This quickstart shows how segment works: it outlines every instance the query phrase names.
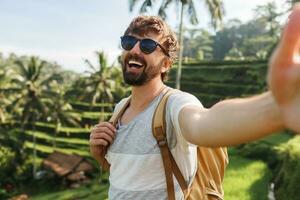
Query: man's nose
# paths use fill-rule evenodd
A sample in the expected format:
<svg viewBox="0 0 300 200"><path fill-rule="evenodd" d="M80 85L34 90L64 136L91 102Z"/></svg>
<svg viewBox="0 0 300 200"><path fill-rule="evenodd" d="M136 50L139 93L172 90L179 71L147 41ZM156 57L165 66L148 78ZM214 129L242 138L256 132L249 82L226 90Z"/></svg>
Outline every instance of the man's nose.
<svg viewBox="0 0 300 200"><path fill-rule="evenodd" d="M141 54L142 53L139 46L140 46L140 41L137 41L137 42L134 46L130 51L132 54Z"/></svg>

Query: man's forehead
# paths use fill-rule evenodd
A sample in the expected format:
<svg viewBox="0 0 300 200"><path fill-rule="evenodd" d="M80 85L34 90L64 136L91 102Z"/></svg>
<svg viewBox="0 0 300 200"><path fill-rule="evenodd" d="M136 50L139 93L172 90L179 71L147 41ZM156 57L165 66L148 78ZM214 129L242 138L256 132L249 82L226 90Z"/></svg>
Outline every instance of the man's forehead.
<svg viewBox="0 0 300 200"><path fill-rule="evenodd" d="M144 34L130 33L128 34L131 35L139 39L148 38L152 39L156 41L158 41L162 40L163 36L163 34L159 34L154 32L148 32Z"/></svg>

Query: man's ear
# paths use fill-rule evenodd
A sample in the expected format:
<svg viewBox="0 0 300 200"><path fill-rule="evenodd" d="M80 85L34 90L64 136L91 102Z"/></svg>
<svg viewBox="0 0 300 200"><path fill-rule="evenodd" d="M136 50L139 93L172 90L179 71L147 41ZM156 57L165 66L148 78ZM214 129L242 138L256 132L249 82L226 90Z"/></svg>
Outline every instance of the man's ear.
<svg viewBox="0 0 300 200"><path fill-rule="evenodd" d="M164 73L170 70L172 63L170 60L171 59L164 59L162 68L161 69L161 73Z"/></svg>

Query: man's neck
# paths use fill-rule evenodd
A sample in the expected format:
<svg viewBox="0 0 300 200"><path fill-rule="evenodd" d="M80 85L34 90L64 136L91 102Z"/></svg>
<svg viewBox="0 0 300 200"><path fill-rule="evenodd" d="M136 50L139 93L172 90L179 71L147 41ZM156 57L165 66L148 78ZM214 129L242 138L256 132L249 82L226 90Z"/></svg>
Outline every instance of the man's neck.
<svg viewBox="0 0 300 200"><path fill-rule="evenodd" d="M165 86L160 77L156 77L144 85L140 86L136 86L132 87L132 91L130 107L135 110L139 110L143 109L158 95L159 95L162 90Z"/></svg>

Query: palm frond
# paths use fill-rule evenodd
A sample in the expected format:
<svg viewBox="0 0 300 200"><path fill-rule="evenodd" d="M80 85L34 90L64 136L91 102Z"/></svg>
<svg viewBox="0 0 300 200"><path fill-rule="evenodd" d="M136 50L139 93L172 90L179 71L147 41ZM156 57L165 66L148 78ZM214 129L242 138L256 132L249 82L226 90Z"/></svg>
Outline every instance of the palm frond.
<svg viewBox="0 0 300 200"><path fill-rule="evenodd" d="M211 18L211 22L214 28L218 28L222 27L222 22L224 14L225 14L224 7L222 0L206 0L206 4L208 7Z"/></svg>
<svg viewBox="0 0 300 200"><path fill-rule="evenodd" d="M15 97L17 98L13 100L9 106L8 104L9 110L11 110L12 112L16 112L17 108L19 108L21 103L22 103L22 99L23 101L24 99L23 95L19 95L21 96Z"/></svg>
<svg viewBox="0 0 300 200"><path fill-rule="evenodd" d="M107 64L107 60L105 55L103 51L98 52L97 50L96 55L98 56L98 60L100 67L100 71L102 71L106 68L108 67Z"/></svg>
<svg viewBox="0 0 300 200"><path fill-rule="evenodd" d="M138 2L139 4L140 0L130 0L128 1L129 5L129 11L132 12L134 8L137 4Z"/></svg>
<svg viewBox="0 0 300 200"><path fill-rule="evenodd" d="M42 98L35 98L33 105L34 105L36 109L34 110L38 111L39 115L38 117L45 117L47 114L47 108L45 104L43 102Z"/></svg>
<svg viewBox="0 0 300 200"><path fill-rule="evenodd" d="M93 65L88 59L85 59L84 61L94 72L98 70L93 66Z"/></svg>
<svg viewBox="0 0 300 200"><path fill-rule="evenodd" d="M191 23L194 25L198 24L197 12L196 11L195 6L192 0L189 0L187 6L188 4L188 13L190 17L190 19L189 17Z"/></svg>
<svg viewBox="0 0 300 200"><path fill-rule="evenodd" d="M165 10L167 10L170 4L171 2L172 4L172 0L163 0L163 1L159 9L158 14L160 16L165 20L167 16Z"/></svg>
<svg viewBox="0 0 300 200"><path fill-rule="evenodd" d="M40 78L41 73L42 69L48 64L44 61L43 61L36 66L37 70L35 73L34 77L33 78L33 82L34 82Z"/></svg>
<svg viewBox="0 0 300 200"><path fill-rule="evenodd" d="M150 8L151 8L153 4L152 5L152 0L145 0L142 5L141 4L140 11L138 12L142 13L146 13L149 7Z"/></svg>
<svg viewBox="0 0 300 200"><path fill-rule="evenodd" d="M22 76L27 78L28 76L27 75L27 71L24 61L18 60L17 60L13 63L15 63L19 71L19 74Z"/></svg>
<svg viewBox="0 0 300 200"><path fill-rule="evenodd" d="M57 81L58 83L62 83L63 81L63 77L59 74L55 74L57 73L53 74L48 77L39 84L41 86L49 86L49 84L53 81Z"/></svg>

